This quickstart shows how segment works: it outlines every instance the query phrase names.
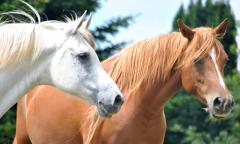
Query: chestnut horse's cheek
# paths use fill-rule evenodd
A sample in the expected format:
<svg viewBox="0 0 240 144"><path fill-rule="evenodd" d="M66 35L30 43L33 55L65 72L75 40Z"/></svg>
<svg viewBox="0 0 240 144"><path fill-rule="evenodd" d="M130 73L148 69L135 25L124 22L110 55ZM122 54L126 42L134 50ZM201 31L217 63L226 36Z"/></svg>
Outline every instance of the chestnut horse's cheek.
<svg viewBox="0 0 240 144"><path fill-rule="evenodd" d="M194 91L195 88L194 83L193 81L194 81L190 75L182 75L182 85L183 89L189 93L192 93L190 94L194 93L195 89ZM183 73L188 72L187 70L185 71L183 71Z"/></svg>

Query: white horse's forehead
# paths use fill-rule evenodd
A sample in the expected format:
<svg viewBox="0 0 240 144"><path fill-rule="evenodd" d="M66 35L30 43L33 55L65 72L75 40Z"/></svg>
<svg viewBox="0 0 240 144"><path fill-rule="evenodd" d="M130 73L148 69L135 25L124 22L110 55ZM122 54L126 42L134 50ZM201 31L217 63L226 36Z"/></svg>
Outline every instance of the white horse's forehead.
<svg viewBox="0 0 240 144"><path fill-rule="evenodd" d="M215 68L217 72L218 77L220 85L224 88L225 88L225 83L223 78L219 70L219 68L216 61L217 57L216 53L216 49L214 46L210 52L210 56L212 59L214 63Z"/></svg>
<svg viewBox="0 0 240 144"><path fill-rule="evenodd" d="M70 38L67 43L69 49L70 48L72 49L76 52L87 52L91 49L92 49L90 45L84 38L80 36L75 36L77 37Z"/></svg>

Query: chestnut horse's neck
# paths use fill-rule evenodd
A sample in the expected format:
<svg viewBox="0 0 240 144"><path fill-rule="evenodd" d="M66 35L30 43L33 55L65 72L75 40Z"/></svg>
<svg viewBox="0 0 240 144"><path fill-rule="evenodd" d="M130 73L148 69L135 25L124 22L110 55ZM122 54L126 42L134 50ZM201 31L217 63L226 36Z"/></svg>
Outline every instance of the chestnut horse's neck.
<svg viewBox="0 0 240 144"><path fill-rule="evenodd" d="M181 72L180 70L173 72L169 79L164 81L160 81L151 85L146 85L144 81L139 84L134 91L123 90L125 98L125 102L122 107L120 112L112 116L112 118L104 120L98 130L94 137L96 143L112 143L119 144L128 142L131 143L139 143L142 139L142 143L154 143L158 142L161 143L164 139L158 135L164 135L165 132L163 132L165 125L165 119L163 111L164 105L182 86L181 83ZM104 69L108 71L111 69L111 64L113 64L117 57L112 57L111 59L103 62ZM129 133L131 133L131 138L129 137ZM150 136L152 139L146 138ZM133 138L135 136L140 138Z"/></svg>
<svg viewBox="0 0 240 144"><path fill-rule="evenodd" d="M135 115L144 116L149 115L149 117L151 117L155 115L159 116L159 112L162 112L164 105L172 96L176 94L178 90L182 87L181 82L181 70L173 72L173 74L167 80L163 81L159 81L151 85L147 85L143 82L140 84L134 92L129 94L125 91L124 94L126 93L126 99L127 103L133 103L134 108L135 106L134 113Z"/></svg>

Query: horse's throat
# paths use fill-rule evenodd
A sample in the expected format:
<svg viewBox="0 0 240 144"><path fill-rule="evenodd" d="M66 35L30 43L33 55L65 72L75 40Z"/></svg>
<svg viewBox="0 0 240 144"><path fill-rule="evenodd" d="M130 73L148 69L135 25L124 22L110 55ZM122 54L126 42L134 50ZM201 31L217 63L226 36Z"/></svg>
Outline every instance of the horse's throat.
<svg viewBox="0 0 240 144"><path fill-rule="evenodd" d="M143 83L140 85L138 89L128 95L127 94L126 105L127 109L132 108L135 114L136 113L141 113L138 115L142 115L142 113L148 113L151 115L161 112L166 102L181 89L182 86L181 81L181 73L182 72L178 71L174 73L173 73L171 77L167 80L164 82L155 82L157 83L151 85L147 85Z"/></svg>

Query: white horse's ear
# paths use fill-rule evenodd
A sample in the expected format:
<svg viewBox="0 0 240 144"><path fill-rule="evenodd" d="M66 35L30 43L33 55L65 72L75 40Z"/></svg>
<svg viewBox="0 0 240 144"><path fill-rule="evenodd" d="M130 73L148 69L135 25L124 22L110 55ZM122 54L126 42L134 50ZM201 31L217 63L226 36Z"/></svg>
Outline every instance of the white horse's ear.
<svg viewBox="0 0 240 144"><path fill-rule="evenodd" d="M72 34L72 35L76 34L79 28L80 28L84 21L87 11L85 11L81 17L76 20L72 22L71 21L71 26L68 30L67 28L67 32L68 34Z"/></svg>
<svg viewBox="0 0 240 144"><path fill-rule="evenodd" d="M88 29L88 28L91 22L92 16L92 14L90 14L87 20L83 22L83 26L82 24L83 29L89 30Z"/></svg>

